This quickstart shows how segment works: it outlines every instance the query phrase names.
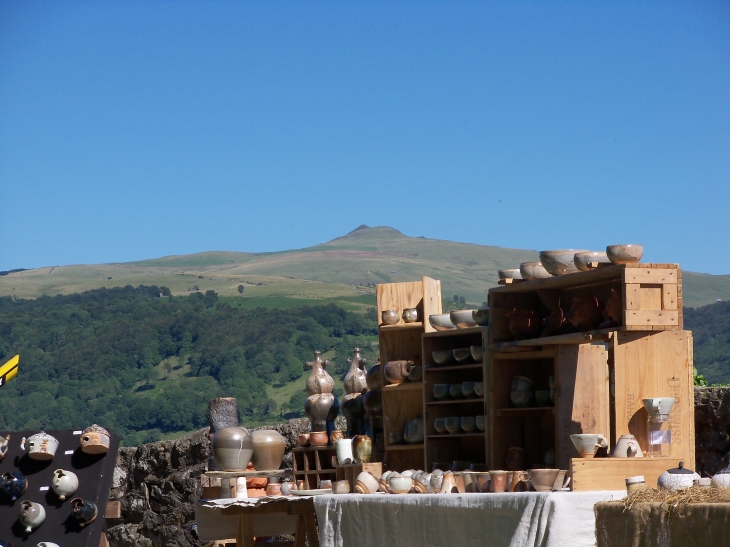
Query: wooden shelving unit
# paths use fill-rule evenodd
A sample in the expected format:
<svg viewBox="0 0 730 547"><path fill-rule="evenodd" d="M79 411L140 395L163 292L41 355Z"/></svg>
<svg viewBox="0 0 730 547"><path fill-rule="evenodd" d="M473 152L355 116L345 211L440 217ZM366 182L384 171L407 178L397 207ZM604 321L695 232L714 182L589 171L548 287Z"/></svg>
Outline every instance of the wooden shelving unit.
<svg viewBox="0 0 730 547"><path fill-rule="evenodd" d="M332 458L336 456L336 449L328 446L326 447L317 447L295 448L292 450L293 456L293 474L295 480L304 480L305 489L315 489L319 488L319 481L325 479L336 480L336 468L332 463Z"/></svg>

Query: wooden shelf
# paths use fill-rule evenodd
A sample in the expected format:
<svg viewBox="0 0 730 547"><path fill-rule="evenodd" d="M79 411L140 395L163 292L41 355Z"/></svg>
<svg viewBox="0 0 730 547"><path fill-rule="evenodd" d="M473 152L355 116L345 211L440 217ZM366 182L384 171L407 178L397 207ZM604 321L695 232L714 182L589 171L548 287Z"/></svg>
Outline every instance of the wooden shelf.
<svg viewBox="0 0 730 547"><path fill-rule="evenodd" d="M581 344L608 340L617 329L612 328L589 331L524 340L493 343L489 346L489 350L500 350L512 347L523 347L565 344L563 345ZM511 355L520 356L515 358L525 358L523 353L510 354Z"/></svg>
<svg viewBox="0 0 730 547"><path fill-rule="evenodd" d="M401 384L389 385L385 385L383 388L383 392L409 391L422 391L423 387L423 382L413 382L407 381Z"/></svg>
<svg viewBox="0 0 730 547"><path fill-rule="evenodd" d="M472 437L485 436L486 432L479 431L477 432L465 433L445 434L427 435L427 438L435 440L438 439L448 439L468 437Z"/></svg>
<svg viewBox="0 0 730 547"><path fill-rule="evenodd" d="M494 360L515 360L538 359L554 359L555 355L555 349L549 349L537 350L524 352L504 353L494 353Z"/></svg>
<svg viewBox="0 0 730 547"><path fill-rule="evenodd" d="M433 366L425 367L424 370L426 372L440 372L459 371L475 369L480 369L484 367L482 362L470 364L458 365L449 366L451 365L441 366Z"/></svg>
<svg viewBox="0 0 730 547"><path fill-rule="evenodd" d="M435 405L439 405L462 404L468 404L479 403L484 404L484 400L483 396L478 398L460 399L451 399L438 401L430 401L426 402L426 406Z"/></svg>
<svg viewBox="0 0 730 547"><path fill-rule="evenodd" d="M418 444L412 444L392 445L386 446L385 449L387 451L391 451L414 450L423 450L424 446L423 442Z"/></svg>
<svg viewBox="0 0 730 547"><path fill-rule="evenodd" d="M295 474L293 475L314 475L319 474L336 473L336 469L324 469L322 470L297 471L293 473Z"/></svg>
<svg viewBox="0 0 730 547"><path fill-rule="evenodd" d="M539 414L543 413L546 411L554 412L555 408L551 406L552 407L539 407L517 408L511 408L495 409L495 416L502 417L508 417L523 416Z"/></svg>
<svg viewBox="0 0 730 547"><path fill-rule="evenodd" d="M426 332L423 336L430 338L433 337L452 337L462 335L472 334L476 334L481 333L483 329L488 327L477 326L473 327L463 328L458 328L445 331Z"/></svg>
<svg viewBox="0 0 730 547"><path fill-rule="evenodd" d="M392 325L380 325L378 330L385 332L393 330L397 331L403 329L423 329L423 322L414 322L412 323L400 323Z"/></svg>

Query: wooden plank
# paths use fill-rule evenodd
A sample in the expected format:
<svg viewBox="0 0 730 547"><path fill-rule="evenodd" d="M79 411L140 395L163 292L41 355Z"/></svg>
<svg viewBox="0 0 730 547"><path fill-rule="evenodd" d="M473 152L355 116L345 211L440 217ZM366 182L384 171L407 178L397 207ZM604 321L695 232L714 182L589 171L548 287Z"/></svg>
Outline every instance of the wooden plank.
<svg viewBox="0 0 730 547"><path fill-rule="evenodd" d="M441 284L440 280L436 280L424 275L422 279L423 287L423 316L422 320L424 324L424 332L435 332L435 329L430 325L429 316L442 313L442 303Z"/></svg>
<svg viewBox="0 0 730 547"><path fill-rule="evenodd" d="M663 285L659 284L640 284L640 310L662 310L662 303Z"/></svg>
<svg viewBox="0 0 730 547"><path fill-rule="evenodd" d="M555 399L556 417L556 457L560 469L567 469L571 457L577 453L570 439L570 434L589 433L603 434L608 437L610 428L609 418L608 361L607 347L600 345L559 346L557 356L556 395Z"/></svg>
<svg viewBox="0 0 730 547"><path fill-rule="evenodd" d="M548 349L524 352L494 353L494 360L513 360L532 359L553 358L556 352L554 348L550 348Z"/></svg>
<svg viewBox="0 0 730 547"><path fill-rule="evenodd" d="M579 458L573 458L570 463L571 479L572 491L621 490L626 488L625 479L632 476L643 475L647 486L656 488L658 476L669 468L677 467L680 460L676 458L595 458L591 459Z"/></svg>
<svg viewBox="0 0 730 547"><path fill-rule="evenodd" d="M624 325L627 327L637 326L649 327L656 326L677 326L679 322L678 314L678 310L626 310L624 313Z"/></svg>
<svg viewBox="0 0 730 547"><path fill-rule="evenodd" d="M116 519L121 518L121 505L120 501L113 501L109 500L111 501L107 501L105 516L106 519Z"/></svg>
<svg viewBox="0 0 730 547"><path fill-rule="evenodd" d="M621 279L622 273L625 269L627 265L612 265L594 270L532 280L522 283L502 286L489 289L490 294L518 293L519 292L532 292L538 289L558 289L569 288L584 285L597 283L613 279Z"/></svg>
<svg viewBox="0 0 730 547"><path fill-rule="evenodd" d="M443 337L455 337L472 334L481 333L482 329L486 329L489 327L474 326L476 327L460 328L454 329L446 331L438 331L428 332L423 335L425 337L432 338L434 337L438 338Z"/></svg>
<svg viewBox="0 0 730 547"><path fill-rule="evenodd" d="M582 344L598 341L604 341L609 339L616 330L615 328L610 328L591 331L585 333L581 332L562 335L551 336L528 340L491 343L489 347L490 351L504 351L508 348L524 346L529 347L533 347L537 344L542 345L559 345Z"/></svg>
<svg viewBox="0 0 730 547"><path fill-rule="evenodd" d="M376 284L376 295L378 318L380 324L382 311L393 309L400 315L405 308L419 308L419 312L423 314L423 285L422 281L416 281L412 282L405 282L381 284ZM404 323L401 317L400 323Z"/></svg>
<svg viewBox="0 0 730 547"><path fill-rule="evenodd" d="M678 284L673 284L667 283L662 286L662 300L660 309L665 310L677 310L678 300Z"/></svg>
<svg viewBox="0 0 730 547"><path fill-rule="evenodd" d="M684 460L687 468L695 469L694 408L692 365L692 336L688 331L669 330L661 332L619 332L611 344L614 360L615 422L611 436L612 444L623 434L633 434L637 439L643 451L647 449L646 438L647 414L641 399L653 397L673 397L677 400L671 412L672 428L672 457Z"/></svg>
<svg viewBox="0 0 730 547"><path fill-rule="evenodd" d="M677 269L647 268L636 268L634 269L626 269L624 272L624 281L628 284L636 283L641 284L652 284L677 283Z"/></svg>
<svg viewBox="0 0 730 547"><path fill-rule="evenodd" d="M640 284L626 284L623 296L624 304L623 302L624 310L637 310L641 309L641 299Z"/></svg>

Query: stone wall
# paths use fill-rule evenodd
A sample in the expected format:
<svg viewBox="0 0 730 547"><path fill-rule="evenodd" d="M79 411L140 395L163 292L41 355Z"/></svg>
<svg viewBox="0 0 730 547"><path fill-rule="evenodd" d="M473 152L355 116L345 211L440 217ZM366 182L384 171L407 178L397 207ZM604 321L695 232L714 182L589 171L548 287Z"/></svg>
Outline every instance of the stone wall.
<svg viewBox="0 0 730 547"><path fill-rule="evenodd" d="M703 476L711 476L728 465L730 456L730 387L695 387L695 425L696 447L696 471Z"/></svg>

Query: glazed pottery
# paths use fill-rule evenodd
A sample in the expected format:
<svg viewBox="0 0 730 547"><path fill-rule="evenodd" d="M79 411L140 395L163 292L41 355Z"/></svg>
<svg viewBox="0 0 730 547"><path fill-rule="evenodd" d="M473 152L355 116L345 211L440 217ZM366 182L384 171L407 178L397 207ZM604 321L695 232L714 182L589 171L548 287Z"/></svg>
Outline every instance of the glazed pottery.
<svg viewBox="0 0 730 547"><path fill-rule="evenodd" d="M229 427L218 430L214 435L212 441L212 450L217 463L223 471L245 471L251 459L254 447L251 434L245 428L239 427Z"/></svg>
<svg viewBox="0 0 730 547"><path fill-rule="evenodd" d="M407 423L406 427L403 433L403 437L406 443L413 444L422 443L424 439L424 426L423 419L417 417Z"/></svg>
<svg viewBox="0 0 730 547"><path fill-rule="evenodd" d="M418 365L412 365L409 369L408 380L413 382L417 382L422 380L422 367Z"/></svg>
<svg viewBox="0 0 730 547"><path fill-rule="evenodd" d="M13 545L9 542L2 539L0 539L0 547L13 547ZM46 545L52 546L59 547L55 544L48 544Z"/></svg>
<svg viewBox="0 0 730 547"><path fill-rule="evenodd" d="M70 503L72 508L72 518L82 527L92 523L97 516L98 512L97 506L93 502L81 499L82 498L73 498Z"/></svg>
<svg viewBox="0 0 730 547"><path fill-rule="evenodd" d="M523 279L529 280L547 278L552 277L552 273L551 275L540 262L526 262L520 264L520 272Z"/></svg>
<svg viewBox="0 0 730 547"><path fill-rule="evenodd" d="M66 498L75 494L79 486L79 481L77 476L74 472L58 469L53 472L52 485L52 489L58 496L60 500L65 500Z"/></svg>
<svg viewBox="0 0 730 547"><path fill-rule="evenodd" d="M539 252L539 258L541 263L549 273L555 276L578 272L579 271L574 264L574 257L577 252L584 252L587 250L571 249L565 249L563 250L549 250Z"/></svg>
<svg viewBox="0 0 730 547"><path fill-rule="evenodd" d="M528 471L531 483L534 489L539 492L551 492L554 484L560 472L560 469L529 469Z"/></svg>
<svg viewBox="0 0 730 547"><path fill-rule="evenodd" d="M354 457L352 449L352 439L338 439L336 446L337 460L340 465L345 465L353 463Z"/></svg>
<svg viewBox="0 0 730 547"><path fill-rule="evenodd" d="M515 408L524 408L532 406L533 402L533 397L534 395L532 391L522 390L514 390L510 392L510 400L512 404Z"/></svg>
<svg viewBox="0 0 730 547"><path fill-rule="evenodd" d="M603 307L597 298L591 296L579 297L577 296L573 298L571 306L566 314L566 321L581 331L595 330L603 321Z"/></svg>
<svg viewBox="0 0 730 547"><path fill-rule="evenodd" d="M454 434L461 433L461 417L457 416L450 417L446 417L445 422L445 426L447 430L450 434Z"/></svg>
<svg viewBox="0 0 730 547"><path fill-rule="evenodd" d="M356 477L356 481L355 492L362 494L373 494L378 491L380 485L377 478L373 475L367 471L363 471Z"/></svg>
<svg viewBox="0 0 730 547"><path fill-rule="evenodd" d="M85 453L90 454L99 454L108 452L110 445L110 435L108 431L95 423L82 432L80 439L81 450Z"/></svg>
<svg viewBox="0 0 730 547"><path fill-rule="evenodd" d="M389 435L389 444L392 445L398 445L403 443L404 441L404 433L401 431L398 431L394 432L390 432Z"/></svg>
<svg viewBox="0 0 730 547"><path fill-rule="evenodd" d="M476 426L479 431L485 431L485 416L483 415L477 415L475 418L475 422Z"/></svg>
<svg viewBox="0 0 730 547"><path fill-rule="evenodd" d="M421 472L414 480L414 487L418 493L433 493L433 488L431 484L431 480L432 476L430 473Z"/></svg>
<svg viewBox="0 0 730 547"><path fill-rule="evenodd" d="M610 455L612 457L644 457L638 442L634 436L630 434L621 435L616 445Z"/></svg>
<svg viewBox="0 0 730 547"><path fill-rule="evenodd" d="M474 346L470 346L470 352L473 359L476 363L482 362L483 356L483 350L481 345L472 345Z"/></svg>
<svg viewBox="0 0 730 547"><path fill-rule="evenodd" d="M0 460L1 462L8 450L10 438L10 435L9 435L5 438L0 437Z"/></svg>
<svg viewBox="0 0 730 547"><path fill-rule="evenodd" d="M392 325L397 324L400 320L397 310L391 310L385 310L381 312L382 324L385 325Z"/></svg>
<svg viewBox="0 0 730 547"><path fill-rule="evenodd" d="M23 438L21 441L21 450L27 450L29 458L37 460L52 460L59 445L59 441L52 436L42 431L27 438L29 439Z"/></svg>
<svg viewBox="0 0 730 547"><path fill-rule="evenodd" d="M518 267L518 269L503 269L498 271L498 276L500 280L507 279L522 279L521 271Z"/></svg>
<svg viewBox="0 0 730 547"><path fill-rule="evenodd" d="M310 434L308 433L298 434L298 445L301 447L305 447L309 445L309 440Z"/></svg>
<svg viewBox="0 0 730 547"><path fill-rule="evenodd" d="M627 477L625 481L627 492L630 492L641 489L646 488L645 478L642 474L637 476Z"/></svg>
<svg viewBox="0 0 730 547"><path fill-rule="evenodd" d="M450 384L434 384L433 391L434 397L438 400L449 399Z"/></svg>
<svg viewBox="0 0 730 547"><path fill-rule="evenodd" d="M570 437L573 444L582 458L593 458L598 448L606 447L608 446L608 442L605 436L600 434L572 434Z"/></svg>
<svg viewBox="0 0 730 547"><path fill-rule="evenodd" d="M644 249L642 245L632 244L624 244L620 245L610 245L606 247L606 253L609 260L614 264L619 264L638 263L643 255Z"/></svg>
<svg viewBox="0 0 730 547"><path fill-rule="evenodd" d="M479 309L477 310L473 310L472 318L475 323L480 326L487 326L489 323L489 309Z"/></svg>
<svg viewBox="0 0 730 547"><path fill-rule="evenodd" d="M372 440L367 435L358 435L353 438L352 443L353 453L357 463L369 463L372 453Z"/></svg>
<svg viewBox="0 0 730 547"><path fill-rule="evenodd" d="M473 312L476 310L470 309L465 310L455 310L450 312L450 318L452 323L458 328L468 328L473 327L477 325L473 318Z"/></svg>
<svg viewBox="0 0 730 547"><path fill-rule="evenodd" d="M447 313L443 314L435 314L429 316L429 321L432 327L437 331L443 331L452 330L456 328L456 327L451 320L450 314Z"/></svg>
<svg viewBox="0 0 730 547"><path fill-rule="evenodd" d="M463 364L468 363L471 359L471 348L456 348L452 350L453 352L454 358L458 363Z"/></svg>
<svg viewBox="0 0 730 547"><path fill-rule="evenodd" d="M464 431L468 433L476 431L476 420L474 416L466 416L461 418L461 427Z"/></svg>
<svg viewBox="0 0 730 547"><path fill-rule="evenodd" d="M606 252L594 251L583 251L574 254L574 263L577 269L581 271L586 271L590 270L590 263L604 263L609 264L611 263L607 256Z"/></svg>
<svg viewBox="0 0 730 547"><path fill-rule="evenodd" d="M468 381L462 383L461 387L462 393L465 398L469 398L474 397L475 393L475 382Z"/></svg>
<svg viewBox="0 0 730 547"><path fill-rule="evenodd" d="M489 474L492 486L492 491L495 493L504 493L506 488L509 472L502 470L495 470L489 472Z"/></svg>
<svg viewBox="0 0 730 547"><path fill-rule="evenodd" d="M476 396L481 398L484 394L484 383L482 382L475 382L474 387L474 391Z"/></svg>
<svg viewBox="0 0 730 547"><path fill-rule="evenodd" d="M388 483L387 481L389 477L394 471L384 471L378 481L379 485L378 490L383 493L389 493L388 488Z"/></svg>
<svg viewBox="0 0 730 547"><path fill-rule="evenodd" d="M400 384L406 381L411 367L414 366L414 362L407 360L397 360L386 363L384 370L384 375L387 382L391 385Z"/></svg>
<svg viewBox="0 0 730 547"><path fill-rule="evenodd" d="M280 483L269 482L266 488L266 496L274 497L282 495L281 487Z"/></svg>
<svg viewBox="0 0 730 547"><path fill-rule="evenodd" d="M362 358L360 348L356 347L353 352L353 356L347 359L350 368L343 381L345 392L348 394L358 394L367 388L366 373L365 367L367 363L366 359Z"/></svg>
<svg viewBox="0 0 730 547"><path fill-rule="evenodd" d="M457 493L458 491L456 481L454 475L451 471L446 471L441 478L440 485L439 494L444 494Z"/></svg>
<svg viewBox="0 0 730 547"><path fill-rule="evenodd" d="M700 478L699 474L688 469L684 468L684 462L680 460L678 468L668 469L660 475L657 482L659 488L675 491L693 486L694 480L699 480Z"/></svg>
<svg viewBox="0 0 730 547"><path fill-rule="evenodd" d="M540 333L542 329L542 321L535 311L530 309L514 309L504 314L509 320L508 328L515 340L529 339L537 337Z"/></svg>
<svg viewBox="0 0 730 547"><path fill-rule="evenodd" d="M308 396L304 406L305 413L310 421L312 431L326 431L328 418L336 399L332 393L334 389L334 381L325 369L330 364L328 360L322 361L320 351L314 351L315 357L312 362L307 362L306 366L311 369L311 373L306 382L306 387Z"/></svg>
<svg viewBox="0 0 730 547"><path fill-rule="evenodd" d="M432 351L432 356L434 363L438 366L443 366L448 364L452 362L453 358L453 352L450 348L449 350L436 350Z"/></svg>
<svg viewBox="0 0 730 547"><path fill-rule="evenodd" d="M621 293L615 289L611 288L609 297L606 301L605 305L603 309L604 322L599 325L599 328L609 328L613 326L617 326L621 324L622 320L623 311L622 307L623 305Z"/></svg>
<svg viewBox="0 0 730 547"><path fill-rule="evenodd" d="M0 476L0 492L5 497L13 501L17 500L26 492L28 485L28 481L24 474L18 471L14 471L10 472L7 472Z"/></svg>
<svg viewBox="0 0 730 547"><path fill-rule="evenodd" d="M45 508L41 504L25 500L20 503L19 520L21 525L25 527L25 532L30 533L35 528L39 527L44 521L46 517L46 513Z"/></svg>
<svg viewBox="0 0 730 547"><path fill-rule="evenodd" d="M310 433L309 440L310 446L315 447L319 447L328 445L329 439L328 435L326 431L314 431Z"/></svg>
<svg viewBox="0 0 730 547"><path fill-rule="evenodd" d="M669 397L665 397L661 398L646 398L642 400L644 406L648 412L649 416L666 415L670 414L676 399Z"/></svg>
<svg viewBox="0 0 730 547"><path fill-rule="evenodd" d="M417 308L407 308L403 310L402 317L405 323L412 323L418 321L418 312Z"/></svg>
<svg viewBox="0 0 730 547"><path fill-rule="evenodd" d="M507 452L505 460L505 464L508 470L524 470L527 462L527 457L526 453L524 449L520 447L510 447Z"/></svg>
<svg viewBox="0 0 730 547"><path fill-rule="evenodd" d="M412 490L413 486L413 479L408 476L404 477L402 476L393 476L391 475L388 480L389 489L391 493L396 494L406 494Z"/></svg>
<svg viewBox="0 0 730 547"><path fill-rule="evenodd" d="M348 480L338 480L333 485L333 494L346 494L350 493L350 484Z"/></svg>
<svg viewBox="0 0 730 547"><path fill-rule="evenodd" d="M286 442L282 435L273 430L257 430L252 433L253 452L251 458L251 462L257 471L275 470L279 469L286 449Z"/></svg>
<svg viewBox="0 0 730 547"><path fill-rule="evenodd" d="M352 357L348 359L350 368L343 381L344 387L346 394L342 403L342 411L346 419L347 427L347 435L352 436L366 432L369 424L367 422L367 414L364 407L363 394L367 388L367 377L365 367L367 360L361 357L361 352L360 348L355 348Z"/></svg>
<svg viewBox="0 0 730 547"><path fill-rule="evenodd" d="M434 429L435 429L437 433L441 434L447 432L445 423L446 419L445 417L438 417L434 419Z"/></svg>
<svg viewBox="0 0 730 547"><path fill-rule="evenodd" d="M549 390L536 390L534 393L535 401L538 407L546 407L550 405Z"/></svg>
<svg viewBox="0 0 730 547"><path fill-rule="evenodd" d="M366 374L366 382L368 390L380 390L382 387L381 383L380 370L380 364L378 361L374 366L370 368Z"/></svg>
<svg viewBox="0 0 730 547"><path fill-rule="evenodd" d="M730 487L730 467L726 467L726 468L720 471L712 477L711 484L716 487Z"/></svg>
<svg viewBox="0 0 730 547"><path fill-rule="evenodd" d="M335 430L330 433L329 438L329 444L335 446L336 446L338 440L343 439L346 437L345 432L341 430Z"/></svg>
<svg viewBox="0 0 730 547"><path fill-rule="evenodd" d="M454 399L458 399L463 398L463 394L461 386L461 384L451 384L450 386L449 393L450 397Z"/></svg>
<svg viewBox="0 0 730 547"><path fill-rule="evenodd" d="M363 396L363 405L368 415L372 418L374 418L382 414L382 392L379 390L368 390Z"/></svg>
<svg viewBox="0 0 730 547"><path fill-rule="evenodd" d="M511 389L514 391L525 391L533 389L534 383L531 379L524 376L514 376L511 385Z"/></svg>

